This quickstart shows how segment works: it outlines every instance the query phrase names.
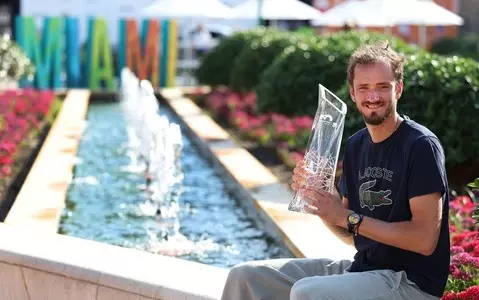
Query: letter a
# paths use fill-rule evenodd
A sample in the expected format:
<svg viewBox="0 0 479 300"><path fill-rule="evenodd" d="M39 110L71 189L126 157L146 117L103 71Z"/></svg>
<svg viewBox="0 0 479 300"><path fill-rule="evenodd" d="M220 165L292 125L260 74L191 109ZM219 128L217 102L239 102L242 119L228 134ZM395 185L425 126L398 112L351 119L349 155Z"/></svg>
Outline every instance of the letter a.
<svg viewBox="0 0 479 300"><path fill-rule="evenodd" d="M90 31L88 57L89 58L88 65L89 76L88 85L91 90L97 90L101 88L102 79L105 83L105 85L110 91L114 89L113 79L114 75L112 61L112 54L107 32L107 28L105 20L102 19L90 20L89 24L90 28L89 33Z"/></svg>

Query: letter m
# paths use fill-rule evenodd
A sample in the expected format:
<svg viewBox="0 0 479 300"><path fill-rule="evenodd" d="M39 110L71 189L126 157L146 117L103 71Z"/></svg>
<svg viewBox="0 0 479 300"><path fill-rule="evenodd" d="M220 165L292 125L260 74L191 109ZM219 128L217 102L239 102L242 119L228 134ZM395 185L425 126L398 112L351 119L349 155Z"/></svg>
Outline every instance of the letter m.
<svg viewBox="0 0 479 300"><path fill-rule="evenodd" d="M157 20L144 20L142 28L142 38L141 42L138 33L137 24L135 20L126 20L126 66L131 70L136 73L139 79L149 79L154 87L157 87L159 83L159 43L160 25Z"/></svg>
<svg viewBox="0 0 479 300"><path fill-rule="evenodd" d="M36 71L34 83L37 88L42 89L59 88L61 84L62 57L64 42L63 20L57 17L45 18L43 25L43 33L41 36L41 44L39 38L35 24L35 20L31 17L24 17L18 16L16 19L16 39L19 45L35 66Z"/></svg>

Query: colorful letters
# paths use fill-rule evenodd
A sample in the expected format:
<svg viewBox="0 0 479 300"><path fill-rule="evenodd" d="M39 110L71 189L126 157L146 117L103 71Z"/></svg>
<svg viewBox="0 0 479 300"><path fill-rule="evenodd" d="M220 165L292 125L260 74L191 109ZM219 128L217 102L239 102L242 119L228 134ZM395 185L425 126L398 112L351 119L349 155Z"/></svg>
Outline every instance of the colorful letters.
<svg viewBox="0 0 479 300"><path fill-rule="evenodd" d="M85 48L80 41L79 18L68 17L64 18L44 18L43 23L43 33L39 38L33 17L19 16L16 20L16 29L15 36L19 45L36 66L36 73L32 82L21 81L22 86L31 85L39 89L76 88L88 88L92 90L115 89L115 77L119 77L122 67L129 67L140 79L149 79L154 87L174 86L176 76L177 42L178 35L176 22L172 20L142 20L140 33L136 20L126 19L119 20L118 25L119 40L117 45L113 46L109 41L107 24L102 18L92 18L88 20L88 30ZM61 76L64 70L66 76L64 81Z"/></svg>

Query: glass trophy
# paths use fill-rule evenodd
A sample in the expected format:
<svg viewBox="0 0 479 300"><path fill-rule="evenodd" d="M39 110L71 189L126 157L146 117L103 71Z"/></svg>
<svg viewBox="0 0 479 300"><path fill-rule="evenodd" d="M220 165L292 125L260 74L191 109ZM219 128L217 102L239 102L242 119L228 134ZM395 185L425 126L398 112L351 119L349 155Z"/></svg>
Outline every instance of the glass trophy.
<svg viewBox="0 0 479 300"><path fill-rule="evenodd" d="M307 172L305 185L318 187L329 192L333 193L336 169L342 138L347 110L346 104L330 91L319 83L319 94L318 105L305 153L304 162L304 167ZM302 197L297 190L287 210L305 213L304 208L307 204Z"/></svg>

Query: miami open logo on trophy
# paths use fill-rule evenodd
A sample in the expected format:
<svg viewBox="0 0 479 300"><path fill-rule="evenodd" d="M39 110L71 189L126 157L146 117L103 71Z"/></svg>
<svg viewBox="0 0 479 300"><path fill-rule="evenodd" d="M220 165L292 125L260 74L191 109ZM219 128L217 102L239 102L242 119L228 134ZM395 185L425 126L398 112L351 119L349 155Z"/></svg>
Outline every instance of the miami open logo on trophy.
<svg viewBox="0 0 479 300"><path fill-rule="evenodd" d="M306 186L318 186L325 191L332 192L334 187L334 182L340 147L342 139L347 108L345 103L325 87L319 84L319 89L318 106L306 150L304 161L304 167L308 173L306 177ZM288 208L290 211L304 212L304 206L308 204L303 200L301 195L297 190Z"/></svg>

